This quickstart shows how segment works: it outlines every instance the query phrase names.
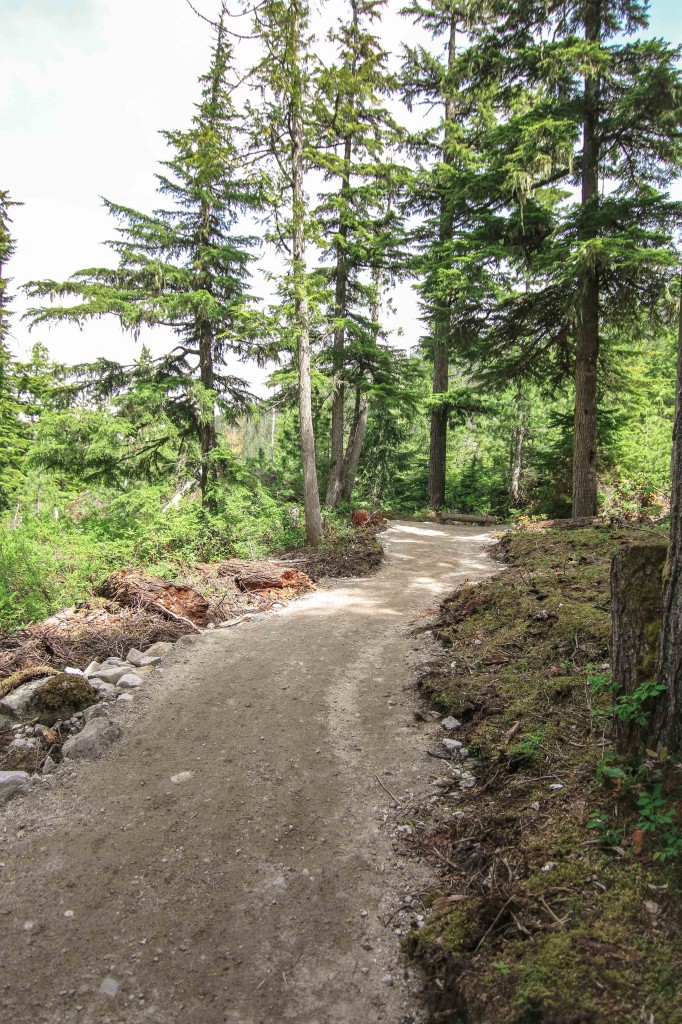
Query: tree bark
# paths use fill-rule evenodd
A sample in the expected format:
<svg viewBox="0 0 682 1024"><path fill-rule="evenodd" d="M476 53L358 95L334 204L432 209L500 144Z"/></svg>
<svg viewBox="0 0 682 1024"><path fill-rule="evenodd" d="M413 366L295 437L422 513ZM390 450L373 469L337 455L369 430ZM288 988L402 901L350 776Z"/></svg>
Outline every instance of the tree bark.
<svg viewBox="0 0 682 1024"><path fill-rule="evenodd" d="M323 536L317 476L315 444L312 411L311 365L304 226L305 212L303 153L304 128L303 123L303 87L301 65L301 5L299 0L292 0L291 10L292 24L292 81L291 102L292 178L292 241L294 301L297 336L299 408L306 536L309 545L317 548Z"/></svg>
<svg viewBox="0 0 682 1024"><path fill-rule="evenodd" d="M447 404L433 405L431 413L428 488L428 505L433 508L439 508L445 505L445 496L448 412ZM446 395L449 385L449 361L450 315L449 302L437 298L434 324L432 395ZM445 120L443 154L443 160L447 165L453 161L449 143L449 126L455 119L457 112L456 97L445 94ZM442 247L453 239L452 214L447 196L443 195L440 201L439 241ZM454 12L451 18L448 46L448 71L454 66L456 51L457 18Z"/></svg>
<svg viewBox="0 0 682 1024"><path fill-rule="evenodd" d="M366 393L362 392L359 385L356 389L356 405L343 465L342 480L340 499L345 502L350 502L358 468L368 420L369 410L369 399Z"/></svg>
<svg viewBox="0 0 682 1024"><path fill-rule="evenodd" d="M675 416L673 432L672 455L672 486L670 516L669 549L665 577L660 648L657 681L665 686L666 690L659 701L654 720L654 735L658 744L677 754L682 750L682 297L681 293L678 339L678 353Z"/></svg>
<svg viewBox="0 0 682 1024"><path fill-rule="evenodd" d="M516 507L520 496L520 491L523 451L523 446L525 434L525 416L523 408L519 403L519 411L517 423L513 430L511 455L509 496L513 506Z"/></svg>
<svg viewBox="0 0 682 1024"><path fill-rule="evenodd" d="M655 671L662 610L662 575L667 549L665 542L633 544L614 557L611 566L612 660L612 677L617 687L616 696L629 695L644 681L653 677ZM621 756L634 759L647 744L649 729L629 720L623 721L615 717L616 748Z"/></svg>
<svg viewBox="0 0 682 1024"><path fill-rule="evenodd" d="M331 439L331 462L325 503L334 509L339 503L343 484L344 442L345 415L344 411L345 395L345 383L343 378L345 338L345 326L337 321L345 318L347 307L348 266L346 245L349 229L343 215L343 203L347 200L350 189L350 167L352 156L352 139L349 134L345 139L344 148L344 170L341 189L341 208L337 254L335 292L335 316L337 323L334 332L332 361L335 384L332 406Z"/></svg>
<svg viewBox="0 0 682 1024"><path fill-rule="evenodd" d="M210 456L217 442L214 411L212 410L210 417L201 423L200 431L201 449L201 466L200 481L202 504L206 505L208 501L208 487L210 476ZM208 390L213 390L214 386L213 345L213 332L210 324L203 324L201 330L199 344L200 379L203 387Z"/></svg>
<svg viewBox="0 0 682 1024"><path fill-rule="evenodd" d="M599 351L599 273L596 266L588 266L582 273L578 282L578 305L576 323L576 358L573 454L573 487L572 514L574 518L595 515L597 511L597 366ZM588 241L597 237L595 215L597 211L599 191L599 142L598 131L601 84L599 74L585 75L584 102L580 241ZM590 42L598 42L601 36L601 0L589 0L585 16L585 39Z"/></svg>

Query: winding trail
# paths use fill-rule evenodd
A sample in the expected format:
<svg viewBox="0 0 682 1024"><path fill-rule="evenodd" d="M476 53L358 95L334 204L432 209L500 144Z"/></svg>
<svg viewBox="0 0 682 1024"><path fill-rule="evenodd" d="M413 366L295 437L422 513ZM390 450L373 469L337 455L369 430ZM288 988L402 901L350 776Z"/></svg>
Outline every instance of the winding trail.
<svg viewBox="0 0 682 1024"><path fill-rule="evenodd" d="M21 1024L390 1024L423 1019L399 962L399 940L382 922L418 882L419 866L396 856L385 823L390 799L376 777L397 796L423 791L430 772L423 729L415 725L411 689L415 651L423 658L425 642L409 633L415 619L461 581L490 575L489 536L477 527L395 523L383 537L387 558L377 576L331 583L280 612L256 618L236 628L184 639L129 705L114 712L125 728L123 739L98 762L65 765L26 798L12 801L0 817L0 1020ZM193 773L185 782L170 782L180 771Z"/></svg>

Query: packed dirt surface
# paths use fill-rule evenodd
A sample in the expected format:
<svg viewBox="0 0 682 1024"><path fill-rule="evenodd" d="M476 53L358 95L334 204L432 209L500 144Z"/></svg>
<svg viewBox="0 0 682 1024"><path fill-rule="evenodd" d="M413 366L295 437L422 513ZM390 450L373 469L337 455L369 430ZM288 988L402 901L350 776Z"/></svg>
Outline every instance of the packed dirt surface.
<svg viewBox="0 0 682 1024"><path fill-rule="evenodd" d="M424 1019L414 992L417 982L405 977L398 940L387 919L423 881L425 866L398 856L392 846L392 801L424 789L432 766L426 754L429 739L414 717L414 663L423 659L429 640L415 635L414 625L459 583L491 574L490 535L478 527L395 522L383 537L387 560L375 577L331 583L281 611L261 616L232 629L184 637L131 703L116 706L115 717L124 727L123 739L95 763L65 764L24 798L13 800L0 815L0 936L0 1018L17 1024L281 1024L393 1024Z"/></svg>

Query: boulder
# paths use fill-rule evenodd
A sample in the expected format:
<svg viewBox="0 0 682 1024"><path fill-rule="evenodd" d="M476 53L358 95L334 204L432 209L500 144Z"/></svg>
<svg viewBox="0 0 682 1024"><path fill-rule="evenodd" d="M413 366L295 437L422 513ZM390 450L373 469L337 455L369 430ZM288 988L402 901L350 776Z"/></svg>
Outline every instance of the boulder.
<svg viewBox="0 0 682 1024"><path fill-rule="evenodd" d="M91 678L95 681L99 680L116 685L121 677L132 671L133 666L126 663L115 666L106 666L106 663L96 671Z"/></svg>
<svg viewBox="0 0 682 1024"><path fill-rule="evenodd" d="M142 678L134 672L128 672L120 678L117 685L123 689L134 689L140 687L142 684Z"/></svg>
<svg viewBox="0 0 682 1024"><path fill-rule="evenodd" d="M22 795L28 792L30 788L30 776L25 771L0 771L0 804L8 800L16 795Z"/></svg>
<svg viewBox="0 0 682 1024"><path fill-rule="evenodd" d="M14 720L28 717L28 709L31 699L38 690L52 678L48 676L22 684L8 694L0 700L0 713L8 715L14 718Z"/></svg>
<svg viewBox="0 0 682 1024"><path fill-rule="evenodd" d="M65 721L95 702L97 698L95 690L83 676L68 674L62 674L45 679L30 695L20 716L30 720L34 719L45 725L52 725L58 721ZM17 691L6 699L15 695Z"/></svg>
<svg viewBox="0 0 682 1024"><path fill-rule="evenodd" d="M85 725L82 731L78 733L65 742L62 749L63 757L70 759L93 759L102 755L123 734L120 726L106 718L94 718Z"/></svg>
<svg viewBox="0 0 682 1024"><path fill-rule="evenodd" d="M90 707L85 710L84 714L85 724L96 718L106 718L107 715L101 703L90 706Z"/></svg>
<svg viewBox="0 0 682 1024"><path fill-rule="evenodd" d="M0 735L11 730L12 726L17 721L12 717L6 714L0 713Z"/></svg>

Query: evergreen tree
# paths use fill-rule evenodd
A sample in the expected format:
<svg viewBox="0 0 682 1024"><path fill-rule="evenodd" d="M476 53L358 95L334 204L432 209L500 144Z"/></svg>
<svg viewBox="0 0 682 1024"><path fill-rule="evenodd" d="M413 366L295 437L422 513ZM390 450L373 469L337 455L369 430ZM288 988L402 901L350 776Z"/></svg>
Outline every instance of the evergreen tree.
<svg viewBox="0 0 682 1024"><path fill-rule="evenodd" d="M306 233L310 231L308 201L305 189L305 175L308 165L308 151L313 125L310 84L311 70L307 36L309 10L306 0L264 0L254 11L254 33L262 48L262 57L251 73L251 80L260 91L260 103L247 108L252 130L254 153L269 160L268 202L274 237L289 266L289 273L284 288L292 299L291 320L296 350L302 471L307 540L310 545L318 546L323 536L318 485L312 405L309 282L306 265ZM281 210L288 203L289 221L281 224Z"/></svg>
<svg viewBox="0 0 682 1024"><path fill-rule="evenodd" d="M233 52L227 40L224 7L216 31L209 72L201 78L202 92L190 130L162 132L174 154L157 177L159 194L170 199L173 206L146 214L106 201L107 208L120 224L118 239L109 243L118 258L118 267L81 270L64 283L49 281L33 282L27 287L31 296L80 297L81 303L30 310L33 324L49 320L83 321L114 314L124 328L137 334L143 325L171 327L179 336L179 345L154 363L154 384L166 394L165 412L185 436L192 435L199 441L201 495L207 501L212 464L211 454L216 445L215 408L232 417L245 408L250 398L244 381L225 372L223 363L228 353L244 354L239 323L248 296L246 291L253 240L235 233L238 217L257 203L254 182L245 174L238 146L238 119L227 82ZM99 364L103 386L115 391L121 387L121 368L111 364Z"/></svg>
<svg viewBox="0 0 682 1024"><path fill-rule="evenodd" d="M481 202L508 224L501 230L498 266L507 269L512 280L530 285L504 301L492 295L470 331L496 379L513 371L540 377L548 367L555 380L575 374L575 408L573 430L573 516L595 515L597 508L598 375L612 347L656 323L678 261L671 242L682 208L671 201L666 190L682 166L682 83L677 66L679 52L659 39L626 39L647 24L647 5L636 0L517 0L489 5L489 21L474 29L475 41L468 60L473 81L495 89L499 116L483 142L488 170Z"/></svg>
<svg viewBox="0 0 682 1024"><path fill-rule="evenodd" d="M391 201L400 171L387 159L401 132L384 103L396 84L387 67L388 55L372 29L380 20L386 0L350 0L350 21L340 23L329 39L338 44L340 61L316 75L316 121L320 135L310 160L324 173L325 180L338 183L336 188L327 193L314 213L322 259L332 259L331 282L333 286L331 370L334 387L331 420L331 458L325 503L334 508L344 493L349 494L348 468L359 459L364 431L358 428L366 419L367 399L357 375L358 362L367 362L377 343L378 322L371 317L378 307L377 286L370 279L395 262L397 222ZM352 375L356 378L355 410L346 450L344 454L346 389Z"/></svg>
<svg viewBox="0 0 682 1024"><path fill-rule="evenodd" d="M10 232L10 208L17 204L10 199L8 191L0 191L0 509L7 506L20 477L22 459L26 445L25 432L20 421L20 407L16 395L15 367L7 343L10 322L9 299L7 292L8 280L4 276L4 268L14 252L14 241Z"/></svg>

